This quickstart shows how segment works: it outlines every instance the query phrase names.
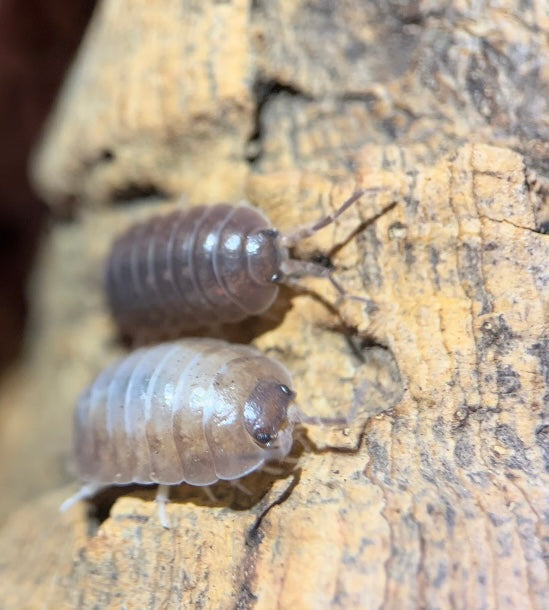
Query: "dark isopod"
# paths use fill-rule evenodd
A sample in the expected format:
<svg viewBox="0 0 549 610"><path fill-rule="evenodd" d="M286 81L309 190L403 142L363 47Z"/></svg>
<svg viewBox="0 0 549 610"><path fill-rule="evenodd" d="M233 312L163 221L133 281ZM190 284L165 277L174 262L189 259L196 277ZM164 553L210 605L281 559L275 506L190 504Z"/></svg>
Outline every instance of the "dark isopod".
<svg viewBox="0 0 549 610"><path fill-rule="evenodd" d="M332 222L366 192L358 190L333 215L325 217L311 226L287 235L281 235L261 212L250 207L221 204L181 210L134 225L115 241L107 263L106 288L110 308L122 332L133 337L148 333L169 335L222 323L234 323L267 310L276 298L278 291L277 284L301 275L314 275L328 278L343 296L348 296L333 277L330 270L320 265L289 258L289 248Z"/></svg>

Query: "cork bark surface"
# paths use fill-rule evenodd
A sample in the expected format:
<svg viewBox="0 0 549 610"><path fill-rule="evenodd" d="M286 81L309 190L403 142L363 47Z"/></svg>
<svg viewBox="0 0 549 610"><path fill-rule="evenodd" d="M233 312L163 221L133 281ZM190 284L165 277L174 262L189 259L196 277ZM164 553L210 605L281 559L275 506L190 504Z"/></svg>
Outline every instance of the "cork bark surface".
<svg viewBox="0 0 549 610"><path fill-rule="evenodd" d="M99 6L31 166L36 187L59 217L45 239L33 287L34 313L25 362L4 383L0 397L0 483L3 489L0 560L1 608L546 608L549 597L549 350L548 327L549 275L548 19L543 3L389 2L164 2L105 0ZM196 488L180 485L167 509L172 529L161 528L150 488L114 489L62 516L57 507L77 487L70 469L72 411L79 392L106 365L125 352L106 309L102 286L103 263L113 237L139 218L195 203L249 199L284 232L333 211L355 188L366 188L365 196L336 223L298 246L296 254L305 259L328 255L341 285L370 302L338 301L326 280L304 278L301 290L285 289L269 314L221 331L227 339L252 342L292 371L301 408L313 415L356 414L348 428L307 427L306 446L293 449L296 460L279 474L255 473L241 481L249 493L222 483L214 487L215 501Z"/></svg>

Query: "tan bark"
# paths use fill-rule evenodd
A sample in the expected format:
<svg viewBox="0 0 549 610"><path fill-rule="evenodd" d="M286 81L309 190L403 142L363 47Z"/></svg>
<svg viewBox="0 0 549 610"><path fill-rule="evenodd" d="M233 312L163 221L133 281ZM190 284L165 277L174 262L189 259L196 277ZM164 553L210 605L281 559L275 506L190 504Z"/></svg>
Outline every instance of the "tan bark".
<svg viewBox="0 0 549 610"><path fill-rule="evenodd" d="M547 606L549 408L547 179L547 19L540 5L472 8L456 0L443 11L426 3L329 3L165 2L161 12L154 3L110 1L102 2L34 163L35 183L54 208L72 207L75 220L56 225L46 240L35 286L35 323L29 338L28 358L0 398L0 484L11 491L4 513L33 494L46 492L13 511L0 532L0 572L5 608L161 608L165 607L244 608L543 608ZM348 430L308 428L309 450L296 449L297 467L278 476L257 473L242 481L252 495L219 484L213 504L199 490L180 486L167 510L173 528L163 531L156 516L153 489L120 490L97 500L102 523L91 520L82 504L63 517L56 507L71 491L62 463L69 449L72 408L79 390L124 347L119 344L103 301L101 278L103 261L113 236L136 219L188 202L248 197L284 231L331 211L358 186L368 189L363 199L334 225L299 246L299 254L331 253L338 280L352 293L369 297L376 306L350 301L333 308L337 296L324 280L306 279L303 294L285 290L270 315L226 331L227 338L250 341L286 364L295 376L300 406L310 414L359 413Z"/></svg>

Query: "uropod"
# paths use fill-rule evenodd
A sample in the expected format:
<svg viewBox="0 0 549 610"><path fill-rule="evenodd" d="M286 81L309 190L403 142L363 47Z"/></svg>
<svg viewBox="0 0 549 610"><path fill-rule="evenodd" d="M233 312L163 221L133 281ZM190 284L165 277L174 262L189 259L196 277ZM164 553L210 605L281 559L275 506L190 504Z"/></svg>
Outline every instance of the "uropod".
<svg viewBox="0 0 549 610"><path fill-rule="evenodd" d="M180 340L137 350L104 370L81 395L76 406L74 451L77 472L85 483L76 494L62 504L64 511L80 500L89 499L106 486L131 484L158 484L157 500L162 524L168 527L165 509L169 487L185 482L195 486L208 486L220 480L235 480L261 468L267 462L284 459L292 449L294 425L298 423L344 423L343 420L323 420L305 415L295 404L291 376L284 366L250 346L232 344L216 339L198 338Z"/></svg>
<svg viewBox="0 0 549 610"><path fill-rule="evenodd" d="M105 279L108 303L118 326L124 334L136 337L143 333L176 333L220 323L236 323L252 315L261 314L269 308L277 296L279 284L304 275L327 277L342 296L348 296L327 268L315 263L290 258L289 249L300 241L329 225L367 191L361 189L347 199L333 215L326 216L309 226L284 235L280 234L259 210L244 205L236 206L225 204L196 207L153 218L133 225L115 241L107 261Z"/></svg>

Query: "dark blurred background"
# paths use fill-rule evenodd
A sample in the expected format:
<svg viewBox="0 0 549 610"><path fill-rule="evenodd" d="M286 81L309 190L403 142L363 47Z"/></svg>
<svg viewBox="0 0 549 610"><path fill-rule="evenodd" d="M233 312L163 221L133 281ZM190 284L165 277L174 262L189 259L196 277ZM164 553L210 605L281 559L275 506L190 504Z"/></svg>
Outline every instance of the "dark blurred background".
<svg viewBox="0 0 549 610"><path fill-rule="evenodd" d="M31 190L27 175L28 158L68 67L81 39L95 3L93 0L0 0L0 129L1 137L0 166L0 372L17 356L21 348L27 309L26 285L33 263L40 234L48 218L48 210Z"/></svg>

